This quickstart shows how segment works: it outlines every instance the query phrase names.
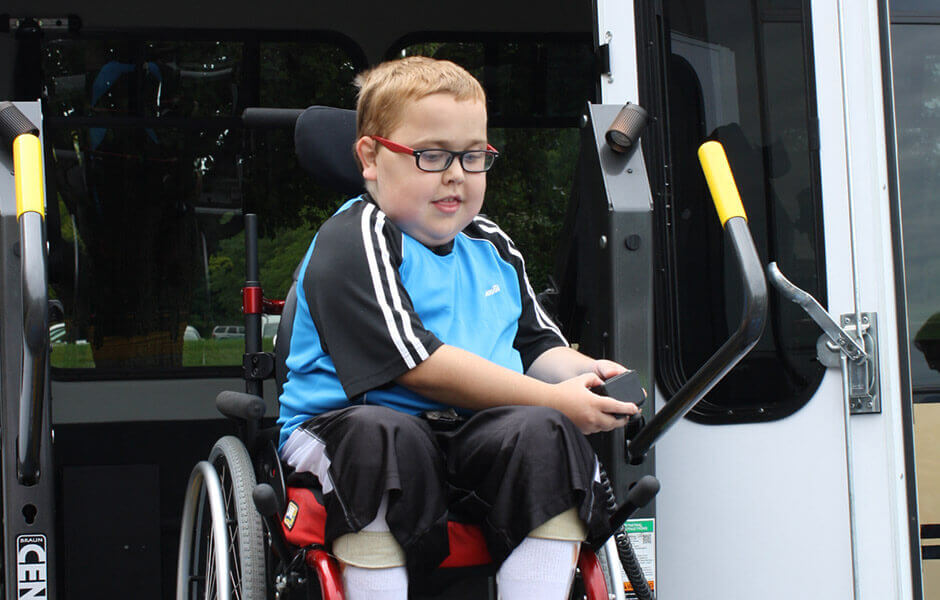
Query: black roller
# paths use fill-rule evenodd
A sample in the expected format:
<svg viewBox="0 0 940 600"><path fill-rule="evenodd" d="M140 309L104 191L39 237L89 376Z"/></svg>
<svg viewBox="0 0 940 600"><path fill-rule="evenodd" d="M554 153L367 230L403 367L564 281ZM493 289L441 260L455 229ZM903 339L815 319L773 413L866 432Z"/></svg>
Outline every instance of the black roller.
<svg viewBox="0 0 940 600"><path fill-rule="evenodd" d="M280 525L279 514L282 508L279 504L275 490L267 482L256 485L252 493L252 498L256 508L261 515L270 536L271 542L275 551L286 563L294 553L287 541Z"/></svg>
<svg viewBox="0 0 940 600"><path fill-rule="evenodd" d="M27 134L38 135L39 130L13 103L5 101L0 103L0 160L9 171L13 172L12 149L13 141L20 135Z"/></svg>

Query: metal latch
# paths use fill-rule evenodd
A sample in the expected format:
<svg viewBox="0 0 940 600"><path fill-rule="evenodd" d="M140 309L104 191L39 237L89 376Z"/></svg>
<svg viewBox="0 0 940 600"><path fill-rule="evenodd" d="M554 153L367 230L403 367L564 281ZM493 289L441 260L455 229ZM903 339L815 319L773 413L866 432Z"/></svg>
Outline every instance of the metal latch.
<svg viewBox="0 0 940 600"><path fill-rule="evenodd" d="M827 367L840 367L842 353L847 357L850 409L852 414L881 412L877 343L877 321L875 313L860 313L861 323L859 328L854 313L841 315L838 322L807 292L796 286L783 275L773 261L767 269L769 279L784 297L801 306L811 319L821 327L824 333L817 342L817 359Z"/></svg>

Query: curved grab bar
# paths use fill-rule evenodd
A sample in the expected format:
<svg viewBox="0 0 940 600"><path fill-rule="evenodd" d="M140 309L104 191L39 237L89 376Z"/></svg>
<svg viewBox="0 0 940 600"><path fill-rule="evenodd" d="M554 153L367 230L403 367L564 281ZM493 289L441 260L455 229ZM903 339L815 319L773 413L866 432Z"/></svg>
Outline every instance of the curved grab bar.
<svg viewBox="0 0 940 600"><path fill-rule="evenodd" d="M12 103L4 102L0 104L0 137L4 159L12 155L18 221L20 234L21 279L23 308L22 373L19 392L19 414L17 448L17 470L20 483L31 486L39 481L39 457L48 354L48 296L46 272L46 246L44 222L44 188L42 151L37 129Z"/></svg>
<svg viewBox="0 0 940 600"><path fill-rule="evenodd" d="M746 216L723 149L718 142L707 142L699 149L699 157L723 227L725 237L729 241L742 274L743 288L743 315L737 330L645 425L627 444L627 456L631 463L638 464L659 437L694 407L754 346L762 334L766 320L767 287L763 269L747 225Z"/></svg>

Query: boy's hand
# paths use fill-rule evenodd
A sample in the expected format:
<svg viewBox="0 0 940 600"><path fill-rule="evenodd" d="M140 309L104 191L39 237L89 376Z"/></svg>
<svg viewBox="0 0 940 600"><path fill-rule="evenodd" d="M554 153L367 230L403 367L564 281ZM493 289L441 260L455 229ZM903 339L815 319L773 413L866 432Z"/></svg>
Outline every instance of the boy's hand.
<svg viewBox="0 0 940 600"><path fill-rule="evenodd" d="M558 402L554 407L564 414L585 434L609 431L625 425L628 417L638 412L638 406L596 394L590 389L603 383L603 379L596 372L580 375L554 385L558 393ZM597 363L606 363L607 366L599 366L595 368L611 368L618 369L610 377L626 370L623 367L609 361L597 361Z"/></svg>
<svg viewBox="0 0 940 600"><path fill-rule="evenodd" d="M603 380L606 380L626 372L628 369L621 365L612 361L604 359L599 359L594 361L593 370L594 373Z"/></svg>

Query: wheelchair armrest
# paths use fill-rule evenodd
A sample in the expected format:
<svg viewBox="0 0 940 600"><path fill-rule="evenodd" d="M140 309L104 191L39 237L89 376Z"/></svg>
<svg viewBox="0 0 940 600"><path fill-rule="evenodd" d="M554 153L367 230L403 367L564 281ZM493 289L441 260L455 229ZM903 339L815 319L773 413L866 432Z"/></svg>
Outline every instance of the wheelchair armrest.
<svg viewBox="0 0 940 600"><path fill-rule="evenodd" d="M224 416L234 419L249 422L255 422L260 420L264 416L266 408L263 399L258 396L241 392L229 391L222 391L216 398L216 407Z"/></svg>

